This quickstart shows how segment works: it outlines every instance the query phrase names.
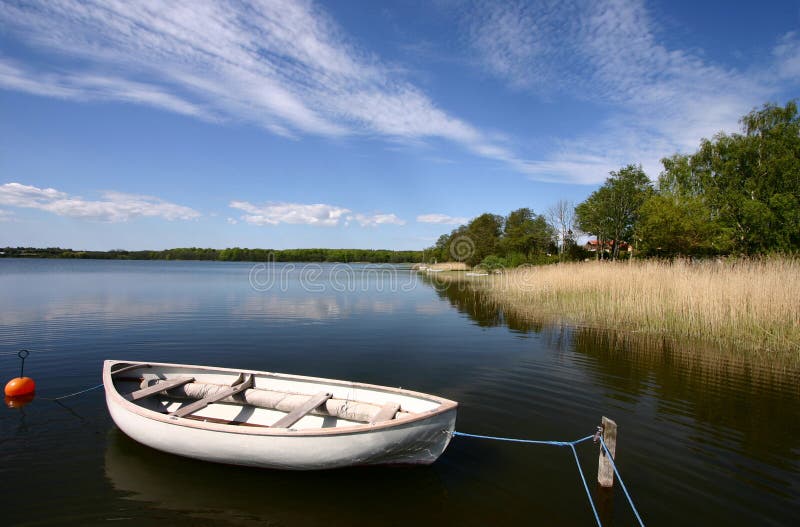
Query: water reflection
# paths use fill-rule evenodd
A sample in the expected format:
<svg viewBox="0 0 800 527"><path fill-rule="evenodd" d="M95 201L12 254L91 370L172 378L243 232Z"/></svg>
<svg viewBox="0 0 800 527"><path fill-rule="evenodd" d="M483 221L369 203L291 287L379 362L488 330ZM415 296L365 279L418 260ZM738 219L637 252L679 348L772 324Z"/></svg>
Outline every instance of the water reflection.
<svg viewBox="0 0 800 527"><path fill-rule="evenodd" d="M593 329L580 329L575 332L574 351L594 359L590 374L613 392L635 397L651 397L658 401L657 412L662 420L669 423L683 423L687 418L702 424L703 428L719 439L717 446L727 449L732 442L737 449L757 458L771 463L781 459L791 459L800 445L800 376L787 370L770 368L738 356L722 358L713 349L707 357L700 351L693 353L682 352L669 340L650 341L634 340L610 332Z"/></svg>
<svg viewBox="0 0 800 527"><path fill-rule="evenodd" d="M288 298L265 294L263 295L254 295L231 307L230 314L234 316L255 319L269 320L273 322L280 322L289 319L298 319L310 321L318 321L343 318L349 316L351 308L338 297L319 295L311 295L299 298Z"/></svg>
<svg viewBox="0 0 800 527"><path fill-rule="evenodd" d="M15 331L30 325L46 325L53 328L80 324L86 327L102 327L149 323L156 321L235 316L246 319L276 322L284 322L293 320L315 322L345 318L358 314L373 313L389 315L394 313L400 297L418 286L416 273L401 269L366 265L287 265L270 267L268 286L254 287L247 275L253 265L216 266L205 264L205 268L184 273L152 273L143 280L140 263L130 262L131 268L112 265L107 270L108 262L83 262L98 269L90 288L85 287L83 276L70 269L68 274L58 267L50 273L40 272L27 275L15 272L18 262L10 262L17 265L5 265L0 276L0 288L11 291L24 289L25 296L0 296L0 325ZM205 274L204 280L198 280L198 272Z"/></svg>
<svg viewBox="0 0 800 527"><path fill-rule="evenodd" d="M486 299L483 293L460 284L443 287L439 283L435 292L482 327L505 326L516 331L540 334L553 354L567 358L577 382L600 388L595 406L621 421L621 443L632 450L624 451L622 462L637 468L630 477L635 481L649 471L659 474L663 496L679 502L687 496L761 524L780 523L800 512L797 499L800 482L800 371L796 366L766 363L760 359L694 342L640 336L596 328L540 325L516 318L513 313ZM553 360L536 366L541 374L536 397L567 410L577 397L557 381L566 377L555 369L560 360ZM699 507L694 514L696 523L715 523L715 514ZM503 385L514 384L515 376L506 371ZM524 382L519 382L514 390L526 390ZM496 382L493 391L501 390Z"/></svg>
<svg viewBox="0 0 800 527"><path fill-rule="evenodd" d="M541 322L528 320L519 316L511 310L504 310L502 306L487 299L485 293L477 289L470 288L459 282L444 284L422 274L421 280L434 289L439 297L446 300L461 313L465 313L480 326L488 327L505 326L515 331L540 333L545 326Z"/></svg>
<svg viewBox="0 0 800 527"><path fill-rule="evenodd" d="M105 453L105 476L113 487L128 499L144 502L156 508L183 513L202 522L235 525L374 525L378 519L392 518L391 523L413 523L413 509L404 505L409 500L429 513L431 522L446 522L441 508L447 493L435 470L430 467L406 469L367 468L317 472L293 472L261 470L199 462L159 452L141 445L114 429L108 434ZM402 503L393 498L401 493L403 497Z"/></svg>

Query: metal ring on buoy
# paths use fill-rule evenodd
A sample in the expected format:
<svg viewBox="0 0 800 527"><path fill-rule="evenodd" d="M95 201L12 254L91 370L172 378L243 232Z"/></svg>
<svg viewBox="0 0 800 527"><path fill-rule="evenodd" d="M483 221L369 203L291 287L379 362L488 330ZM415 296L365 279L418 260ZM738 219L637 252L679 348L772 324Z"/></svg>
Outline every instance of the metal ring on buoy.
<svg viewBox="0 0 800 527"><path fill-rule="evenodd" d="M35 384L34 380L28 377L24 377L24 365L25 359L29 356L30 352L26 349L22 349L17 354L21 361L20 376L10 380L5 386L4 392L7 397L31 396L35 391Z"/></svg>

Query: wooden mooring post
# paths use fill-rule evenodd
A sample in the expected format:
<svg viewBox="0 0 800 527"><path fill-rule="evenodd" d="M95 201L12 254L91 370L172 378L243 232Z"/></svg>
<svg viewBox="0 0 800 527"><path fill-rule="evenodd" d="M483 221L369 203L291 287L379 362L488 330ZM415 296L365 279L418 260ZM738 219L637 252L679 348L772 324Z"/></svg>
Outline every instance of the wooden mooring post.
<svg viewBox="0 0 800 527"><path fill-rule="evenodd" d="M598 472L598 483L603 487L612 487L614 482L614 470L611 462L608 458L602 444L600 445ZM617 429L617 423L603 415L601 424L603 441L611 454L612 459L616 459Z"/></svg>

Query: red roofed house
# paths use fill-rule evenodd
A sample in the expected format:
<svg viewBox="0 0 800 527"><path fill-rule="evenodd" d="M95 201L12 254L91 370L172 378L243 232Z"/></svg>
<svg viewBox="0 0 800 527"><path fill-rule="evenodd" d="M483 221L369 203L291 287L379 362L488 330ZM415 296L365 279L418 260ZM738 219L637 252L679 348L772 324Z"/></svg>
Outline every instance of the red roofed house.
<svg viewBox="0 0 800 527"><path fill-rule="evenodd" d="M592 239L587 241L587 242L584 246L585 249L592 252L597 252L599 247L599 243L596 239ZM603 252L612 252L615 244L615 240L604 240L603 245ZM628 251L629 247L628 243L621 241L619 243L619 251Z"/></svg>

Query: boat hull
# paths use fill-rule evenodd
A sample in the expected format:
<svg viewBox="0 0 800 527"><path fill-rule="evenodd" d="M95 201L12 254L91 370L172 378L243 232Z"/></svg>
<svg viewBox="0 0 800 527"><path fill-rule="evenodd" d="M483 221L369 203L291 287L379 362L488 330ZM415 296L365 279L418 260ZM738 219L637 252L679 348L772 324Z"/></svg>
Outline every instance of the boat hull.
<svg viewBox="0 0 800 527"><path fill-rule="evenodd" d="M108 366L104 378L108 410L116 425L131 438L145 445L165 452L205 461L275 469L298 470L319 470L361 465L400 464L431 464L444 452L452 436L456 417L456 404L452 403L441 410L416 418L401 419L388 425L384 424L298 431L232 426L170 418L134 405L119 394L111 380L110 371Z"/></svg>

